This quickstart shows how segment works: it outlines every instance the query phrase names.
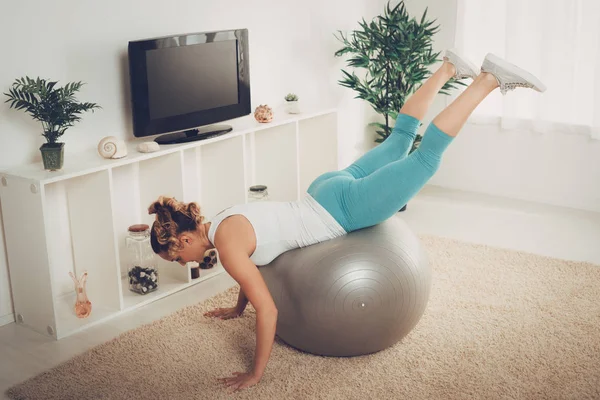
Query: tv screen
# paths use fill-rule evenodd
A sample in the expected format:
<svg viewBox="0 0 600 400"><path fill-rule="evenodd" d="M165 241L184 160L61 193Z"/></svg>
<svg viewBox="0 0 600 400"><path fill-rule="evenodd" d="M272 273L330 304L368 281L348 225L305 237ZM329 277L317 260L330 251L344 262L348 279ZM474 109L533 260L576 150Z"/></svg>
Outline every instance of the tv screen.
<svg viewBox="0 0 600 400"><path fill-rule="evenodd" d="M196 130L202 126L246 115L251 112L247 29L198 33L170 36L129 42L128 48L132 102L134 136L138 137L177 132L174 134L162 136L155 141L166 143L173 143L201 139L227 128L220 126Z"/></svg>

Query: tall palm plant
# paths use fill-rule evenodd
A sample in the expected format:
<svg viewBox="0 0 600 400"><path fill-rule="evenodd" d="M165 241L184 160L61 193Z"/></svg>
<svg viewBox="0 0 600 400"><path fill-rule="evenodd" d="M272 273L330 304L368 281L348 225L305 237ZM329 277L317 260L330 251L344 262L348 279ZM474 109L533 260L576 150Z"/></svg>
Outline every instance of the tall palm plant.
<svg viewBox="0 0 600 400"><path fill-rule="evenodd" d="M419 21L409 16L403 0L392 7L390 0L385 7L383 15L377 16L369 24L363 19L359 24L361 29L352 31L348 36L339 31L336 37L344 46L334 54L338 57L348 55L347 66L364 71L362 79L353 71L342 70L343 78L338 83L357 92L356 98L368 101L376 112L383 116L383 122L370 123L376 127L378 136L375 141L381 144L390 134L399 111L407 99L431 74L428 67L439 61L440 52L434 52L432 48L433 37L439 30L439 25L434 25L436 20L427 20L427 8ZM444 94L456 84L465 85L451 79L439 92ZM413 144L412 151L417 147L421 137L417 136Z"/></svg>

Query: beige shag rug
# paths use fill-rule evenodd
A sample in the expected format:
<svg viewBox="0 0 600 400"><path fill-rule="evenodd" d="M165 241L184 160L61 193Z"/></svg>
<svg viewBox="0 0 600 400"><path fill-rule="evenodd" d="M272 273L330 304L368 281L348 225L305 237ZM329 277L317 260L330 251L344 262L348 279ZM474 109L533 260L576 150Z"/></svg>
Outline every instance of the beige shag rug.
<svg viewBox="0 0 600 400"><path fill-rule="evenodd" d="M228 394L216 379L251 366L254 347L255 314L250 308L242 318L226 321L208 319L202 315L205 310L235 304L237 290L230 290L196 306L186 308L157 322L137 328L10 389L6 394L16 399L304 399L600 399L600 266L571 262L433 237L422 237L435 271L432 292L426 313L413 331L395 346L376 354L353 358L329 358L303 354L279 342L275 344L266 374L258 385L233 395Z"/></svg>

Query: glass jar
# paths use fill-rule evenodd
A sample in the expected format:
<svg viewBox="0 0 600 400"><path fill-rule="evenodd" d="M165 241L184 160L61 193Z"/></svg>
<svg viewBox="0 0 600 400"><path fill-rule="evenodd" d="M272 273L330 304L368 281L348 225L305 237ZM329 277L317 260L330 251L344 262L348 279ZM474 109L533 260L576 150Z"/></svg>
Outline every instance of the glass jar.
<svg viewBox="0 0 600 400"><path fill-rule="evenodd" d="M129 289L134 292L141 294L146 294L158 289L159 276L156 257L150 243L150 229L148 225L143 224L129 226L126 242L128 261L127 260Z"/></svg>
<svg viewBox="0 0 600 400"><path fill-rule="evenodd" d="M267 186L263 185L254 185L249 188L248 193L248 202L267 201L269 200L269 196Z"/></svg>

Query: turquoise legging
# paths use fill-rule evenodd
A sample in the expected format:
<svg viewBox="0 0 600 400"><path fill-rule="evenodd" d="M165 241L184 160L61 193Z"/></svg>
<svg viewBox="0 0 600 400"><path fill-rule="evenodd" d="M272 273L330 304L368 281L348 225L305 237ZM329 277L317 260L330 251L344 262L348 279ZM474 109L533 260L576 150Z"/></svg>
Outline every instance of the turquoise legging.
<svg viewBox="0 0 600 400"><path fill-rule="evenodd" d="M418 148L408 156L408 154L420 124L419 120L405 114L400 114L397 119L393 131L385 141L366 153L354 163L343 170L328 172L315 179L308 189L308 193L331 214L347 232L379 224L398 212L420 190L439 168L442 154L451 142L453 138L440 130L432 122L428 127Z"/></svg>

